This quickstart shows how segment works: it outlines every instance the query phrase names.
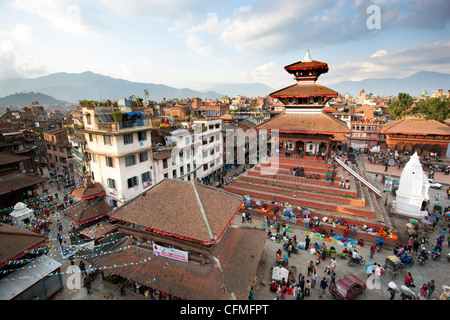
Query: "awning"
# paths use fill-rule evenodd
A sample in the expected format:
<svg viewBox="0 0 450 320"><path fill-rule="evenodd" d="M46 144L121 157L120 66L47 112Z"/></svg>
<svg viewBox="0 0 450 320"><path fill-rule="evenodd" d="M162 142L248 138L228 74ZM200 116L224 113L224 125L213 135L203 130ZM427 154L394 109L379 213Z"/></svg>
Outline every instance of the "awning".
<svg viewBox="0 0 450 320"><path fill-rule="evenodd" d="M34 261L26 265L27 266L36 265L30 268L16 271L3 278L0 282L0 300L11 300L30 288L42 279L55 271L63 265L61 263L46 256L41 256Z"/></svg>

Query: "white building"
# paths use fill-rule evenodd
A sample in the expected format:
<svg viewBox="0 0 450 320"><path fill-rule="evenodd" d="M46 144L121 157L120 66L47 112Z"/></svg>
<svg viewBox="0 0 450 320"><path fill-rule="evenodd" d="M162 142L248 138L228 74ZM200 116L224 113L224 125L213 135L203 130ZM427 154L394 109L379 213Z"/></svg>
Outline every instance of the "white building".
<svg viewBox="0 0 450 320"><path fill-rule="evenodd" d="M109 107L83 107L82 112L85 129L82 130L87 142L86 151L89 161L91 179L100 183L106 192L105 200L112 208L122 205L138 196L151 186L154 180L152 176L152 165L151 120L145 118L145 114L124 109L121 114L113 114L113 109Z"/></svg>
<svg viewBox="0 0 450 320"><path fill-rule="evenodd" d="M193 122L192 128L174 130L166 138L166 146L154 149L153 157L155 184L166 178L173 179L180 179L188 181L205 178L219 169L223 166L223 155L222 120L217 118L216 120L198 120Z"/></svg>

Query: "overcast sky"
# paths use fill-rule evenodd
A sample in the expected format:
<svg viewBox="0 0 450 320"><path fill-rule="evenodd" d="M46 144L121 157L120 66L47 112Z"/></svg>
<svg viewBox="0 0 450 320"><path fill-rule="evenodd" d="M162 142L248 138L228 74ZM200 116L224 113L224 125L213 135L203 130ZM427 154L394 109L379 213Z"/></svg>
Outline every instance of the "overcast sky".
<svg viewBox="0 0 450 320"><path fill-rule="evenodd" d="M0 79L15 77L35 77L57 72L78 73L88 71L132 81L164 84L178 88L187 87L198 90L205 89L217 83L257 82L266 84L275 89L292 84L294 80L282 67L303 59L308 48L312 59L329 63L329 73L319 78L319 83L327 85L344 80L357 80L373 77L404 77L423 70L450 73L450 5L448 0L341 0L128 0L0 0ZM368 29L367 21L376 23L376 11L367 11L372 4L380 9L380 29Z"/></svg>

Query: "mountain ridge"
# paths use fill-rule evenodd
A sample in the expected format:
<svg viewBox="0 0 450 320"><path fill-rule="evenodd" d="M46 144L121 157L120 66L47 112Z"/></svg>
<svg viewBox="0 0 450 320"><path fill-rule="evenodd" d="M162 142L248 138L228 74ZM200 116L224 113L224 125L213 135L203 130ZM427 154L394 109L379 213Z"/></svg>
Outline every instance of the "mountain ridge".
<svg viewBox="0 0 450 320"><path fill-rule="evenodd" d="M59 72L35 78L11 78L0 81L0 98L20 92L37 92L60 101L67 101L67 103L77 103L81 100L116 100L130 97L132 95L144 98L144 90L148 91L150 100L159 101L166 99L180 99L187 98L216 99L226 96L233 98L238 95L250 97L264 97L281 88L274 89L262 83L225 84L217 84L204 90L193 90L189 88L175 88L162 84L135 82L103 75L88 71L80 73L73 73ZM413 96L418 96L426 89L430 95L433 90L442 89L446 92L450 87L450 74L426 71L420 71L404 78L370 78L358 81L342 81L328 86L343 95L348 93L356 97L363 88L367 93L373 93L382 96L396 96L401 92L408 93Z"/></svg>

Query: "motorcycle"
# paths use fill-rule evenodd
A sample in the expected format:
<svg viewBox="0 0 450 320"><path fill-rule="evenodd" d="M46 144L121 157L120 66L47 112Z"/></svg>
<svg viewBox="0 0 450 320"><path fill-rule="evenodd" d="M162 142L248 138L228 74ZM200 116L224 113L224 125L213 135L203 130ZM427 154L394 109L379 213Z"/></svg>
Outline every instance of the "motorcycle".
<svg viewBox="0 0 450 320"><path fill-rule="evenodd" d="M298 248L295 247L297 246L293 245L293 249L291 253L298 254ZM287 251L288 251L288 243L284 243L283 245L283 249Z"/></svg>
<svg viewBox="0 0 450 320"><path fill-rule="evenodd" d="M435 249L434 251L433 249L432 256L433 260L436 260L441 258L441 254L440 251Z"/></svg>
<svg viewBox="0 0 450 320"><path fill-rule="evenodd" d="M406 252L404 253L400 256L401 263L405 265L406 266L412 266L414 265L414 261L412 257L408 256Z"/></svg>
<svg viewBox="0 0 450 320"><path fill-rule="evenodd" d="M423 250L418 257L418 260L420 264L424 264L428 259L428 253L430 252L426 252L428 251Z"/></svg>
<svg viewBox="0 0 450 320"><path fill-rule="evenodd" d="M350 257L348 260L348 264L349 266L353 266L354 264L363 265L365 264L365 261L361 255L359 259L354 259L356 258Z"/></svg>

